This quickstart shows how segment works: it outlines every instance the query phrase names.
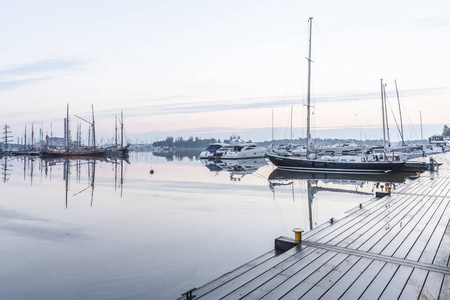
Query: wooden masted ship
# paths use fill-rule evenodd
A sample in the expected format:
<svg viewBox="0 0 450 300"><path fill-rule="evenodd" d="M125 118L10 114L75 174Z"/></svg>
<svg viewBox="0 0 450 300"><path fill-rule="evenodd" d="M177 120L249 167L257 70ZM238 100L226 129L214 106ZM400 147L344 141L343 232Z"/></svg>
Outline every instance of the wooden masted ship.
<svg viewBox="0 0 450 300"><path fill-rule="evenodd" d="M88 121L84 119L77 116L77 117L90 124L92 129L92 142L93 146L87 146L83 147L79 146L76 147L70 144L70 128L69 109L69 105L67 105L67 109L66 128L66 147L56 147L48 146L48 142L44 149L40 151L41 156L55 157L64 156L62 157L77 156L91 156L102 157L106 156L109 147L96 147L95 130L95 123L93 105L92 108L92 121Z"/></svg>

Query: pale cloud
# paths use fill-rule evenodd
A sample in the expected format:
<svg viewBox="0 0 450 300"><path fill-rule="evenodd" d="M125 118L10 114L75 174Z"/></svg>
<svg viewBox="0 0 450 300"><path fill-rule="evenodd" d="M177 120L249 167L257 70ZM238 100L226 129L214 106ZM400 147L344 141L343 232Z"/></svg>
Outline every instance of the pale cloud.
<svg viewBox="0 0 450 300"><path fill-rule="evenodd" d="M305 98L295 97L284 98L280 96L274 96L270 97L261 97L237 99L232 101L222 101L218 100L206 101L179 101L175 102L165 101L160 99L143 101L137 106L123 106L123 110L126 111L126 117L132 117L183 114L192 114L235 110L258 109L268 109L283 106L300 106L305 102ZM378 100L380 97L380 91L372 91L374 92L356 93L350 96L344 95L320 95L313 97L312 102L319 104L360 101L362 102ZM432 96L446 93L450 93L450 87L439 87L435 88L413 89L400 91L400 99L406 99L410 97ZM98 115L117 115L117 109L98 111ZM393 99L396 97L393 90L389 97ZM181 95L178 99L184 99ZM172 100L177 99L171 97Z"/></svg>
<svg viewBox="0 0 450 300"><path fill-rule="evenodd" d="M76 60L58 59L50 59L17 65L6 69L0 70L0 90L13 89L25 85L39 83L40 81L49 80L69 71L79 70L84 63Z"/></svg>

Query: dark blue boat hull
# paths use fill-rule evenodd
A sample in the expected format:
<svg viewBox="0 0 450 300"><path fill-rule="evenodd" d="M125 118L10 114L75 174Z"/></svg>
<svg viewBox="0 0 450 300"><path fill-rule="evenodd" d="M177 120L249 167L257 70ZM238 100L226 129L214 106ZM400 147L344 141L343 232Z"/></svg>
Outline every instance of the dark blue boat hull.
<svg viewBox="0 0 450 300"><path fill-rule="evenodd" d="M403 169L405 162L362 162L352 162L330 161L315 160L298 158L299 157L287 157L274 154L268 154L267 156L273 164L282 170L287 170L309 172L324 172L331 173L329 172L344 173L384 173L394 171L400 171Z"/></svg>

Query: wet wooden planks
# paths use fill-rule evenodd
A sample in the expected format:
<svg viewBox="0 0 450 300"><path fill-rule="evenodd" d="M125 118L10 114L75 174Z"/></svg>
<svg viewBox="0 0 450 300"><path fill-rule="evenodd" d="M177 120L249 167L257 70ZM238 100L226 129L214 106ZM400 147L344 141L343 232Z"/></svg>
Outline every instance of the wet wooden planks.
<svg viewBox="0 0 450 300"><path fill-rule="evenodd" d="M390 196L364 203L360 209L356 209L332 224L324 224L304 235L304 242L281 254L270 252L196 290L194 299L382 299L409 299L421 297L427 299L450 299L450 154L445 154L437 158L439 162L445 162L437 172L426 172L419 178L394 190Z"/></svg>

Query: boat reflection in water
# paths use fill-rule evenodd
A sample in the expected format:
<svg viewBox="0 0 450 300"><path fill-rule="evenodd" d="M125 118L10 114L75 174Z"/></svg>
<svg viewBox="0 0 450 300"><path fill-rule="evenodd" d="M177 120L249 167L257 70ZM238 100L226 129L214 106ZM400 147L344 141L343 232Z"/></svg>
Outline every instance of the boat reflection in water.
<svg viewBox="0 0 450 300"><path fill-rule="evenodd" d="M309 230L313 230L315 223L313 220L313 205L315 195L319 192L346 193L360 195L367 195L369 201L374 195L374 191L384 191L388 188L394 189L399 185L405 182L413 173L404 172L377 174L319 173L313 173L289 171L284 171L276 169L268 176L269 186L275 197L276 189L290 187L293 199L295 200L294 185L301 185L306 186L308 201Z"/></svg>
<svg viewBox="0 0 450 300"><path fill-rule="evenodd" d="M262 167L268 164L265 158L250 158L252 159L220 160L216 160L200 159L201 163L211 171L217 173L223 171L230 172L230 181L239 181L245 176L253 173Z"/></svg>
<svg viewBox="0 0 450 300"><path fill-rule="evenodd" d="M116 191L120 189L120 197L122 197L124 178L124 163L129 164L128 159L85 156L50 158L26 157L10 157L4 156L1 165L3 183L7 183L11 178L11 174L17 175L17 165L23 164L23 176L24 182L29 177L30 185L33 185L33 178L39 175L41 179L46 178L51 181L54 176L55 170L59 172L62 166L62 178L65 183L65 187L66 191L65 196L66 208L68 205L68 196L71 180L75 180L77 184L83 186L83 181L87 179L85 187L80 190L75 192L72 197L90 190L90 205L93 205L94 190L95 186L96 168L97 164L111 164L114 169L115 178L114 179Z"/></svg>
<svg viewBox="0 0 450 300"><path fill-rule="evenodd" d="M23 165L22 170L23 168L23 180L26 181L27 179L27 174L29 177L31 187L33 184L33 179L35 171L35 166L37 162L39 163L38 168L39 170L41 166L41 161L39 157L33 156L3 156L1 164L1 172L2 180L5 184L10 180L11 174L13 170L13 161Z"/></svg>

